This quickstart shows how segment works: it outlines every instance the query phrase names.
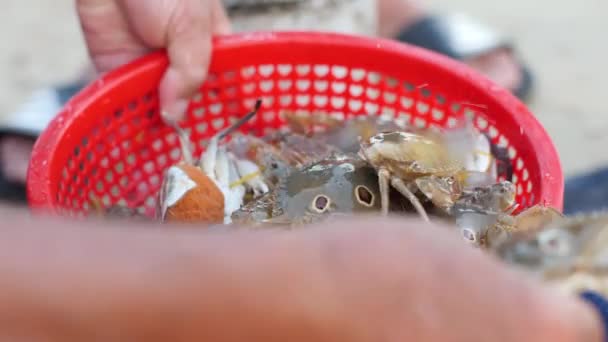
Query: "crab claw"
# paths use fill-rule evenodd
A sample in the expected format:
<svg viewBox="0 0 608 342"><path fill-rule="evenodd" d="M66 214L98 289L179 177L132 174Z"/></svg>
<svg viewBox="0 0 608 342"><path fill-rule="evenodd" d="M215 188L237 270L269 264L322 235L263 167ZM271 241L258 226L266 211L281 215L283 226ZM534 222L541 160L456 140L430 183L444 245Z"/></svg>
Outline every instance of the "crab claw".
<svg viewBox="0 0 608 342"><path fill-rule="evenodd" d="M225 202L224 203L224 212L225 216L224 223L228 224L231 223L231 219L232 213L238 210L242 206L245 193L243 188L230 188L230 166L231 162L224 146L223 146L218 149L215 171L216 178L215 180L218 187L224 195Z"/></svg>
<svg viewBox="0 0 608 342"><path fill-rule="evenodd" d="M269 187L264 181L262 177L262 173L259 167L254 163L246 159L241 159L235 158L234 161L238 172L241 177L245 182L253 191L255 197L258 197L269 192Z"/></svg>
<svg viewBox="0 0 608 342"><path fill-rule="evenodd" d="M218 223L223 221L224 217L224 196L215 183L208 177L197 167L186 163L182 163L170 167L166 172L159 194L157 215L162 222L193 222Z"/></svg>

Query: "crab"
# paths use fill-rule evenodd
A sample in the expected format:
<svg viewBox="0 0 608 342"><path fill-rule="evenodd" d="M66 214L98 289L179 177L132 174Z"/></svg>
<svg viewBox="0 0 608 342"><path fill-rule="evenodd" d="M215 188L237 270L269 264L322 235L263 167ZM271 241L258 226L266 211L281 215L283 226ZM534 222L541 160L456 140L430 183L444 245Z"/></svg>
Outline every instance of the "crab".
<svg viewBox="0 0 608 342"><path fill-rule="evenodd" d="M253 136L238 134L231 141L227 146L231 154L242 160L247 160L252 168L258 165L262 172L262 175L265 181L271 188L275 187L282 178L286 177L291 170L302 167L316 161L321 160L338 151L332 147L314 140L297 134L283 135L275 138L272 144L261 139Z"/></svg>
<svg viewBox="0 0 608 342"><path fill-rule="evenodd" d="M465 211L460 213L457 217L456 222L462 233L464 239L473 246L478 247L496 252L501 249L503 245L533 235L543 228L548 223L561 219L563 215L553 208L541 204L537 204L522 211L516 215L511 215L510 211L491 210L485 211L479 210Z"/></svg>
<svg viewBox="0 0 608 342"><path fill-rule="evenodd" d="M355 155L349 155L338 153L334 153L327 158L303 167L292 170L286 178L282 179L278 187L256 201L247 204L233 214L233 221L243 225L292 227L319 221L333 215L379 212L380 208L380 194L375 170L365 162Z"/></svg>
<svg viewBox="0 0 608 342"><path fill-rule="evenodd" d="M167 169L159 194L157 215L161 221L180 221L216 223L221 220L225 225L231 222L230 218L232 213L241 207L246 191L250 190L258 197L268 192L269 188L262 178L261 172L256 164L244 159L240 159L228 153L224 145L220 145L220 141L240 127L254 116L261 106L261 101L258 101L254 110L231 126L213 136L210 140L206 149L201 156L200 163L196 166L189 155L188 139L184 132L180 130L176 131L182 143L183 161Z"/></svg>
<svg viewBox="0 0 608 342"><path fill-rule="evenodd" d="M608 212L601 212L567 217L559 217L541 222L535 232L511 241L502 245L498 254L503 261L533 272L546 282L551 283L570 293L574 293L584 290L596 290L604 295L608 295Z"/></svg>
<svg viewBox="0 0 608 342"><path fill-rule="evenodd" d="M381 197L381 215L388 215L389 201L389 184L410 201L418 213L425 221L429 221L427 213L414 193L423 179L431 177L442 179L448 184L446 178L450 178L454 182L461 182L466 172L463 163L453 156L447 147L438 135L430 132L424 134L399 131L390 131L376 134L366 140L361 139L359 153L360 157L369 163L377 170ZM428 198L433 202L433 198Z"/></svg>
<svg viewBox="0 0 608 342"><path fill-rule="evenodd" d="M334 118L326 114L306 115L308 116L299 115L294 112L286 112L285 117L288 124L292 131L298 133L308 136L317 141L326 145L330 145L345 153L356 153L359 148L358 138L366 139L380 132L404 129L406 127L398 125L394 120L385 119L383 116L367 115L356 115L344 120ZM324 129L320 131L315 131L314 127L323 127Z"/></svg>

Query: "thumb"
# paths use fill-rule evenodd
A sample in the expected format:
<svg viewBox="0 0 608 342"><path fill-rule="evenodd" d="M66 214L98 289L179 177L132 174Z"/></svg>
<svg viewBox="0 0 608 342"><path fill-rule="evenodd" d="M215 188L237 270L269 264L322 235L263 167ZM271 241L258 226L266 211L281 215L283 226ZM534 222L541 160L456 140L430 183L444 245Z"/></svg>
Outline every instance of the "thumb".
<svg viewBox="0 0 608 342"><path fill-rule="evenodd" d="M223 30L229 30L228 20L219 2L214 0L210 4L206 1L176 1L167 26L167 49L170 61L170 65L160 84L160 93L161 111L163 115L163 119L169 123L175 123L184 117L189 100L196 92L206 78L212 50L212 34L216 32L216 28Z"/></svg>
<svg viewBox="0 0 608 342"><path fill-rule="evenodd" d="M222 5L221 1L217 0L213 0L212 3L213 27L214 33L223 35L231 33L231 26L230 22L223 5Z"/></svg>

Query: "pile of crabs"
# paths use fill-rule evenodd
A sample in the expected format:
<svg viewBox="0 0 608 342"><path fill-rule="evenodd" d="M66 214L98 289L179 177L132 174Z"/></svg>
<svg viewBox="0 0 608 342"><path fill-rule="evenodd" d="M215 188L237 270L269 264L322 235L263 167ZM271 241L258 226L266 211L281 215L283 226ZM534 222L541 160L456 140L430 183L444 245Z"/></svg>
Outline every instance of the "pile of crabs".
<svg viewBox="0 0 608 342"><path fill-rule="evenodd" d="M508 180L496 181L511 178L510 164L506 152L492 145L487 137L468 123L451 129L408 127L374 116L360 116L339 120L326 115L301 115L297 113L285 113L288 129L258 137L237 132L242 125L256 115L261 105L259 100L254 110L231 126L210 138L203 154L196 161L190 151L188 136L179 127L175 127L182 145L183 160L167 169L158 196L157 219L161 222L264 228L294 229L341 215L371 214L384 215L416 215L426 221L447 221L462 237L464 241L508 263L528 270L542 279L560 285L569 292L592 288L608 295L608 288L604 274L608 269L608 260L604 241L608 241L608 215L597 214L578 217L565 217L553 208L536 205L513 214L516 209L516 187Z"/></svg>

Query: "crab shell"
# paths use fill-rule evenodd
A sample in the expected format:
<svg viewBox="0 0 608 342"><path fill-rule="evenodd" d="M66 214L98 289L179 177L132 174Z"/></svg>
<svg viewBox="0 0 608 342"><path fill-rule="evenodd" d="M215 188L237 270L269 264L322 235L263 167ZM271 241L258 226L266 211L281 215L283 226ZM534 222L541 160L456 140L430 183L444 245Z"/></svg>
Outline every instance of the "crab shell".
<svg viewBox="0 0 608 342"><path fill-rule="evenodd" d="M169 167L166 173L159 194L159 203L158 214L162 222L207 223L223 223L224 219L224 195L213 181L198 167L184 163Z"/></svg>
<svg viewBox="0 0 608 342"><path fill-rule="evenodd" d="M395 131L377 134L368 139L361 142L360 156L376 168L384 167L392 174L404 180L412 180L425 175L434 175L440 177L452 176L464 170L463 164L451 156L450 152L445 144L436 137L406 132Z"/></svg>

